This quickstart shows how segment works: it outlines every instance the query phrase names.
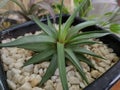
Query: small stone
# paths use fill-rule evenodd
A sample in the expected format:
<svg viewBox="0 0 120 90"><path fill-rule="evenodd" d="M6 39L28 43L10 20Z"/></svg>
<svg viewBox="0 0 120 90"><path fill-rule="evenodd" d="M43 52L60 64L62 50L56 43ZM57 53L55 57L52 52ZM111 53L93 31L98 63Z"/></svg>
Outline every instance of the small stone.
<svg viewBox="0 0 120 90"><path fill-rule="evenodd" d="M30 84L31 83L26 82L17 90L32 90L32 88Z"/></svg>
<svg viewBox="0 0 120 90"><path fill-rule="evenodd" d="M73 71L69 71L67 74L67 76L72 77L70 76L75 76L75 72Z"/></svg>
<svg viewBox="0 0 120 90"><path fill-rule="evenodd" d="M34 73L37 74L39 72L38 67L38 65L35 65L34 68Z"/></svg>
<svg viewBox="0 0 120 90"><path fill-rule="evenodd" d="M84 62L80 62L80 63L82 66L86 71L90 71L90 67L85 63Z"/></svg>
<svg viewBox="0 0 120 90"><path fill-rule="evenodd" d="M23 72L27 72L31 73L33 70L33 64L23 67Z"/></svg>
<svg viewBox="0 0 120 90"><path fill-rule="evenodd" d="M37 75L35 74L31 74L30 77L30 81L34 79L34 77L35 79Z"/></svg>
<svg viewBox="0 0 120 90"><path fill-rule="evenodd" d="M79 73L77 72L75 72L75 76L81 81L82 81L82 79Z"/></svg>
<svg viewBox="0 0 120 90"><path fill-rule="evenodd" d="M96 70L92 70L91 72L91 76L94 78L98 78L100 75L100 73Z"/></svg>
<svg viewBox="0 0 120 90"><path fill-rule="evenodd" d="M59 69L56 69L55 74L57 76L59 76Z"/></svg>
<svg viewBox="0 0 120 90"><path fill-rule="evenodd" d="M49 62L45 62L41 63L41 68L47 68L49 66Z"/></svg>
<svg viewBox="0 0 120 90"><path fill-rule="evenodd" d="M30 77L28 76L24 76L24 79L20 79L22 80L18 82L22 84L29 81Z"/></svg>
<svg viewBox="0 0 120 90"><path fill-rule="evenodd" d="M80 86L81 88L85 88L86 87L84 83L82 82L80 82Z"/></svg>
<svg viewBox="0 0 120 90"><path fill-rule="evenodd" d="M20 79L20 75L19 74L15 74L13 78L11 79L16 83L20 82L19 81L18 79Z"/></svg>
<svg viewBox="0 0 120 90"><path fill-rule="evenodd" d="M21 62L17 62L16 64L15 62L15 66L14 64L15 68L17 68L18 69L22 67L23 65L23 63Z"/></svg>
<svg viewBox="0 0 120 90"><path fill-rule="evenodd" d="M9 71L11 70L7 71L7 77L10 81L13 77L13 75L11 71Z"/></svg>
<svg viewBox="0 0 120 90"><path fill-rule="evenodd" d="M15 90L16 88L16 84L14 82L7 79L7 82L9 86L12 90Z"/></svg>
<svg viewBox="0 0 120 90"><path fill-rule="evenodd" d="M48 80L46 84L45 85L45 90L55 90L53 83L51 80Z"/></svg>
<svg viewBox="0 0 120 90"><path fill-rule="evenodd" d="M56 76L52 76L51 79L54 83L58 77Z"/></svg>
<svg viewBox="0 0 120 90"><path fill-rule="evenodd" d="M56 89L54 90L63 90L62 85L61 83L57 83Z"/></svg>
<svg viewBox="0 0 120 90"><path fill-rule="evenodd" d="M44 89L37 87L35 87L31 90L42 90Z"/></svg>
<svg viewBox="0 0 120 90"><path fill-rule="evenodd" d="M43 74L43 69L40 69L39 72L40 76L43 76L44 72Z"/></svg>
<svg viewBox="0 0 120 90"><path fill-rule="evenodd" d="M79 85L72 85L69 90L80 90Z"/></svg>
<svg viewBox="0 0 120 90"><path fill-rule="evenodd" d="M7 57L2 55L1 58L3 59L3 63L7 64L8 65L12 65L10 64L14 63L14 59L10 57Z"/></svg>
<svg viewBox="0 0 120 90"><path fill-rule="evenodd" d="M13 63L9 65L9 69L13 69L14 67L14 63Z"/></svg>
<svg viewBox="0 0 120 90"><path fill-rule="evenodd" d="M102 67L98 67L97 69L102 73L106 72L104 71L106 70Z"/></svg>
<svg viewBox="0 0 120 90"><path fill-rule="evenodd" d="M67 67L66 68L66 72L67 72L73 69L73 66L71 65Z"/></svg>
<svg viewBox="0 0 120 90"><path fill-rule="evenodd" d="M11 72L15 75L16 74L20 74L21 72L21 70L13 68L12 68Z"/></svg>
<svg viewBox="0 0 120 90"><path fill-rule="evenodd" d="M29 72L23 72L22 75L27 76L31 75L30 74Z"/></svg>
<svg viewBox="0 0 120 90"><path fill-rule="evenodd" d="M101 62L97 64L99 65L99 66L104 68L106 65L106 63L102 62Z"/></svg>
<svg viewBox="0 0 120 90"><path fill-rule="evenodd" d="M41 81L41 77L39 75L37 76L35 77L37 78L32 79L30 83L32 87L33 87L37 86L40 82Z"/></svg>
<svg viewBox="0 0 120 90"><path fill-rule="evenodd" d="M57 78L56 80L56 84L57 83L61 82L60 78Z"/></svg>
<svg viewBox="0 0 120 90"><path fill-rule="evenodd" d="M78 84L78 86L80 82L78 78L71 76L70 78L69 76L68 82L69 80L70 84Z"/></svg>

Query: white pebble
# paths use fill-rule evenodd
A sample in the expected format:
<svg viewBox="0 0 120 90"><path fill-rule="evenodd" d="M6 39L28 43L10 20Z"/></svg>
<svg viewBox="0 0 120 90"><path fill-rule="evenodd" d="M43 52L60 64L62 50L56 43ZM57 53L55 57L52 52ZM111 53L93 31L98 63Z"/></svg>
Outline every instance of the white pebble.
<svg viewBox="0 0 120 90"><path fill-rule="evenodd" d="M42 78L38 75L30 81L31 86L33 87L37 86L40 82Z"/></svg>
<svg viewBox="0 0 120 90"><path fill-rule="evenodd" d="M41 69L40 68L39 73L42 77L44 73L43 74L43 69Z"/></svg>
<svg viewBox="0 0 120 90"><path fill-rule="evenodd" d="M70 84L78 84L78 86L80 82L79 79L78 79L75 77L71 76L71 78L70 76L68 80Z"/></svg>
<svg viewBox="0 0 120 90"><path fill-rule="evenodd" d="M81 88L85 88L86 87L84 83L82 82L80 82L80 86Z"/></svg>
<svg viewBox="0 0 120 90"><path fill-rule="evenodd" d="M8 65L12 65L10 64L14 63L14 59L10 57L5 57L7 56L3 55L0 57L3 59L3 63L7 64Z"/></svg>
<svg viewBox="0 0 120 90"><path fill-rule="evenodd" d="M59 69L56 69L55 74L57 76L59 76Z"/></svg>
<svg viewBox="0 0 120 90"><path fill-rule="evenodd" d="M30 84L31 83L26 82L17 90L32 90L32 88Z"/></svg>
<svg viewBox="0 0 120 90"><path fill-rule="evenodd" d="M67 72L73 69L73 66L71 65L67 67L66 68L66 72Z"/></svg>
<svg viewBox="0 0 120 90"><path fill-rule="evenodd" d="M21 72L21 70L13 68L11 69L13 70L11 70L14 75L16 74L20 74Z"/></svg>
<svg viewBox="0 0 120 90"><path fill-rule="evenodd" d="M52 76L51 79L54 83L58 77L56 76Z"/></svg>
<svg viewBox="0 0 120 90"><path fill-rule="evenodd" d="M35 87L31 90L42 90L44 89L37 87Z"/></svg>
<svg viewBox="0 0 120 90"><path fill-rule="evenodd" d="M23 64L22 62L18 62L14 64L15 68L19 69L20 68L24 65Z"/></svg>
<svg viewBox="0 0 120 90"><path fill-rule="evenodd" d="M75 72L73 71L69 71L67 74L67 76L72 77L70 76L75 76Z"/></svg>
<svg viewBox="0 0 120 90"><path fill-rule="evenodd" d="M14 82L7 79L7 82L10 88L14 90L16 89L16 84Z"/></svg>
<svg viewBox="0 0 120 90"><path fill-rule="evenodd" d="M72 85L69 90L80 90L79 85Z"/></svg>
<svg viewBox="0 0 120 90"><path fill-rule="evenodd" d="M100 75L100 73L96 70L92 70L91 72L91 76L94 78L98 78Z"/></svg>
<svg viewBox="0 0 120 90"><path fill-rule="evenodd" d="M39 72L38 65L35 65L34 68L34 73L37 74Z"/></svg>
<svg viewBox="0 0 120 90"><path fill-rule="evenodd" d="M63 90L62 85L61 83L57 83L56 90Z"/></svg>
<svg viewBox="0 0 120 90"><path fill-rule="evenodd" d="M23 67L23 71L25 72L29 72L29 73L33 72L33 64Z"/></svg>

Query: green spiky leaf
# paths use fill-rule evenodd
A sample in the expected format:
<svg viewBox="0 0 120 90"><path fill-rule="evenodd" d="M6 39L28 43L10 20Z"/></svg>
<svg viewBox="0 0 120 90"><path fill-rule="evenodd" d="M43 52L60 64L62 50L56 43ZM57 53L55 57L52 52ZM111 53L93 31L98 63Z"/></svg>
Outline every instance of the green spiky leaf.
<svg viewBox="0 0 120 90"><path fill-rule="evenodd" d="M114 33L120 34L120 24L111 24L110 26L110 30Z"/></svg>
<svg viewBox="0 0 120 90"><path fill-rule="evenodd" d="M68 85L66 75L66 71L65 67L66 69L65 64L65 57L64 48L64 44L62 44L58 42L57 44L57 48L58 60L58 65L60 78L62 83L63 89L64 90L68 90Z"/></svg>
<svg viewBox="0 0 120 90"><path fill-rule="evenodd" d="M25 44L38 43L55 43L55 39L54 39L51 37L44 35L33 35L29 36L23 37L14 41L8 42L10 43L0 44L0 47L4 47L2 46L7 47L13 47Z"/></svg>
<svg viewBox="0 0 120 90"><path fill-rule="evenodd" d="M85 45L85 44L89 45L98 43L99 42L88 40L81 40L79 41L72 42L67 44L70 45L79 45L77 44L81 45Z"/></svg>
<svg viewBox="0 0 120 90"><path fill-rule="evenodd" d="M72 34L69 36L72 36L78 33L80 33L78 32L86 27L94 25L98 23L97 21L87 21L79 24L78 24L72 28L70 29L69 34Z"/></svg>
<svg viewBox="0 0 120 90"><path fill-rule="evenodd" d="M48 58L52 55L53 55L55 51L53 50L48 49L40 53L35 53L37 54L33 55L33 57L26 62L25 61L24 66L26 66L32 64L39 63L45 61L45 59L50 60Z"/></svg>
<svg viewBox="0 0 120 90"><path fill-rule="evenodd" d="M32 15L33 16L29 16L33 19L31 20L34 20L37 25L46 33L50 36L51 36L55 37L54 36L52 32L52 29L48 29L51 28L47 25L43 23L39 20L40 19L36 17Z"/></svg>
<svg viewBox="0 0 120 90"><path fill-rule="evenodd" d="M87 1L88 0L83 0L80 4L75 10L73 14L69 17L65 23L64 27L65 28L61 30L60 36L60 38L61 36L60 41L64 41L68 33L68 31L71 25L72 24L75 17L77 13L82 6L84 6Z"/></svg>
<svg viewBox="0 0 120 90"><path fill-rule="evenodd" d="M35 51L36 52L40 52L46 49L46 48L50 48L51 46L51 44L47 43L48 44L44 43L46 44L41 43L43 44L39 43L29 43L31 44L27 44L17 45L18 48L23 48L29 50Z"/></svg>
<svg viewBox="0 0 120 90"><path fill-rule="evenodd" d="M109 32L101 31L91 31L87 32L84 32L74 36L74 38L73 36L71 41L76 41L84 39L88 39L101 37L106 35L111 34Z"/></svg>
<svg viewBox="0 0 120 90"><path fill-rule="evenodd" d="M95 68L91 61L92 60L90 60L83 55L81 54L77 54L79 55L76 55L79 60L88 64L90 67Z"/></svg>
<svg viewBox="0 0 120 90"><path fill-rule="evenodd" d="M51 60L50 64L44 76L43 76L41 81L39 85L42 86L54 73L57 68L57 55L53 55L52 59Z"/></svg>
<svg viewBox="0 0 120 90"><path fill-rule="evenodd" d="M47 17L48 25L50 29L52 32L53 34L54 32L54 37L57 38L57 30L56 29L51 22L48 16Z"/></svg>
<svg viewBox="0 0 120 90"><path fill-rule="evenodd" d="M79 62L79 61L71 49L65 49L65 50L69 57L68 58L73 64L77 69L79 72L83 80L84 80L88 83L87 77L86 76Z"/></svg>
<svg viewBox="0 0 120 90"><path fill-rule="evenodd" d="M97 55L91 51L84 48L78 47L74 48L73 47L73 51L81 54L86 54L99 58L104 59L106 59L102 57L98 55Z"/></svg>

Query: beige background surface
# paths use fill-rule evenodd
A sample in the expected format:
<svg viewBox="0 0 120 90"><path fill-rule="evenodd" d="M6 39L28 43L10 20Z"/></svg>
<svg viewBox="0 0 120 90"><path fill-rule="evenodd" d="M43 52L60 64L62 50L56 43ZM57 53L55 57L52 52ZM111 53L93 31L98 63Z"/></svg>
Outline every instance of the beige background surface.
<svg viewBox="0 0 120 90"><path fill-rule="evenodd" d="M5 10L12 10L10 9L14 10L18 10L20 8L15 4L14 4L9 1L9 3L4 7L5 8L0 11ZM71 12L74 6L73 4L73 0L64 0L65 7L66 6L67 6L67 9L68 7ZM29 1L30 0L23 0L24 4L27 5ZM42 1L40 0L36 0L36 2L38 1ZM3 0L0 0L1 1Z"/></svg>

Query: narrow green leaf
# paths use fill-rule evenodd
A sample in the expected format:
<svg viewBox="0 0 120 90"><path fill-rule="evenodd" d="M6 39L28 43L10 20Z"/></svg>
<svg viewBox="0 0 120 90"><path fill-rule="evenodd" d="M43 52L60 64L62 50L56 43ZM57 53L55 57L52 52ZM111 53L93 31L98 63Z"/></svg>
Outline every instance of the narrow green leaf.
<svg viewBox="0 0 120 90"><path fill-rule="evenodd" d="M83 0L79 5L75 11L73 13L68 19L65 24L65 25L64 29L67 30L68 30L72 23L74 19L77 14L77 13L80 9L80 8L84 6L88 0Z"/></svg>
<svg viewBox="0 0 120 90"><path fill-rule="evenodd" d="M58 42L57 44L57 48L58 60L58 65L60 78L62 83L63 89L64 90L69 90L68 87L67 78L66 77L66 73L65 60L64 46L65 45Z"/></svg>
<svg viewBox="0 0 120 90"><path fill-rule="evenodd" d="M77 41L68 43L68 45L78 45L76 44L82 45L86 44L89 45L94 44L99 42L88 40L79 40L81 41Z"/></svg>
<svg viewBox="0 0 120 90"><path fill-rule="evenodd" d="M52 59L48 68L47 69L47 70L44 76L43 76L41 81L39 85L42 86L53 74L54 76L54 73L57 68L57 56L55 55L53 55Z"/></svg>
<svg viewBox="0 0 120 90"><path fill-rule="evenodd" d="M80 34L73 37L71 41L75 41L85 39L97 38L100 37L110 34L109 32L101 31L88 31L90 32L86 32L80 33Z"/></svg>
<svg viewBox="0 0 120 90"><path fill-rule="evenodd" d="M28 50L32 50L33 51L38 52L42 51L51 47L51 44L49 44L43 43L45 44L41 43L29 43L31 44L27 44L17 45L18 48L23 48Z"/></svg>
<svg viewBox="0 0 120 90"><path fill-rule="evenodd" d="M69 17L65 23L64 28L60 34L60 36L62 39L62 41L64 41L68 33L68 31L70 27L73 22L74 19L77 14L77 13L80 9L80 8L84 6L88 0L83 0L78 7L74 10L73 14Z"/></svg>
<svg viewBox="0 0 120 90"><path fill-rule="evenodd" d="M91 61L92 60L90 60L83 55L81 54L77 54L79 55L76 55L79 60L88 64L90 67L95 68Z"/></svg>
<svg viewBox="0 0 120 90"><path fill-rule="evenodd" d="M39 20L40 19L32 15L29 17L41 28L44 32L50 36L54 36L53 32L49 29L49 26L43 23Z"/></svg>
<svg viewBox="0 0 120 90"><path fill-rule="evenodd" d="M24 66L26 66L32 64L39 63L44 61L49 57L54 54L55 51L53 50L48 49L40 53L36 53L35 55L26 62L25 61Z"/></svg>
<svg viewBox="0 0 120 90"><path fill-rule="evenodd" d="M48 16L47 17L48 25L51 31L54 33L54 37L57 38L57 30L56 29L51 22Z"/></svg>
<svg viewBox="0 0 120 90"><path fill-rule="evenodd" d="M77 25L72 27L69 31L70 36L72 36L76 34L77 33L79 33L79 31L89 26L90 26L94 25L98 23L97 21L88 21L78 24Z"/></svg>
<svg viewBox="0 0 120 90"><path fill-rule="evenodd" d="M52 37L44 35L33 35L29 36L23 37L19 39L17 39L8 43L0 44L0 47L11 47L18 46L24 44L38 43L55 43L55 41Z"/></svg>
<svg viewBox="0 0 120 90"><path fill-rule="evenodd" d="M63 3L64 0L62 0L61 3L60 9L59 22L59 28L61 34L61 29L62 19L62 15Z"/></svg>
<svg viewBox="0 0 120 90"><path fill-rule="evenodd" d="M120 34L120 24L111 24L110 26L110 30L115 33Z"/></svg>
<svg viewBox="0 0 120 90"><path fill-rule="evenodd" d="M66 50L65 48L65 51L68 55L70 57L67 57L73 64L77 69L78 70L80 74L83 79L83 81L84 79L86 83L89 84L86 76L80 64L78 59L75 55L72 50L67 48Z"/></svg>
<svg viewBox="0 0 120 90"><path fill-rule="evenodd" d="M82 54L86 54L99 58L104 59L106 59L102 57L98 55L97 55L91 51L88 50L84 48L78 47L74 48L72 48L74 52L76 52Z"/></svg>

